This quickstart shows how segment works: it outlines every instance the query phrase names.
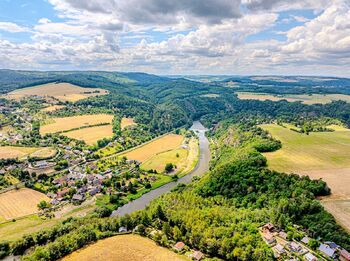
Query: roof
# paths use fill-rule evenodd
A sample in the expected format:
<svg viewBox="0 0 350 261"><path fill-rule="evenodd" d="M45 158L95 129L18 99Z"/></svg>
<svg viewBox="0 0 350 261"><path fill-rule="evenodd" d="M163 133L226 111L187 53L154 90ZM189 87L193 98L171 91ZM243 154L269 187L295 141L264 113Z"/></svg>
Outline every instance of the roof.
<svg viewBox="0 0 350 261"><path fill-rule="evenodd" d="M306 255L304 256L306 260L311 261L316 261L317 259L315 256L310 253L306 253L308 254L304 254Z"/></svg>
<svg viewBox="0 0 350 261"><path fill-rule="evenodd" d="M196 260L201 260L203 258L204 254L203 253L199 251L195 251L192 255L192 257Z"/></svg>
<svg viewBox="0 0 350 261"><path fill-rule="evenodd" d="M332 248L333 249L337 249L339 247L336 243L328 241L323 243L325 244Z"/></svg>
<svg viewBox="0 0 350 261"><path fill-rule="evenodd" d="M310 239L309 237L304 237L301 239L301 243L302 242L306 244L308 244Z"/></svg>
<svg viewBox="0 0 350 261"><path fill-rule="evenodd" d="M291 242L290 244L291 248L295 249L299 249L301 247L298 243L294 242Z"/></svg>
<svg viewBox="0 0 350 261"><path fill-rule="evenodd" d="M284 249L282 245L278 244L275 246L275 249L281 253L285 252L284 251Z"/></svg>
<svg viewBox="0 0 350 261"><path fill-rule="evenodd" d="M84 198L84 196L79 194L74 194L72 198L74 200L83 200Z"/></svg>
<svg viewBox="0 0 350 261"><path fill-rule="evenodd" d="M333 257L334 255L334 253L335 251L327 245L323 244L321 244L318 249L318 250L322 252L326 255L330 257Z"/></svg>
<svg viewBox="0 0 350 261"><path fill-rule="evenodd" d="M182 242L177 242L174 247L174 248L178 250L182 250L184 248L185 244Z"/></svg>
<svg viewBox="0 0 350 261"><path fill-rule="evenodd" d="M347 250L343 249L340 251L340 255L345 258L347 259L345 260L350 260L350 254Z"/></svg>

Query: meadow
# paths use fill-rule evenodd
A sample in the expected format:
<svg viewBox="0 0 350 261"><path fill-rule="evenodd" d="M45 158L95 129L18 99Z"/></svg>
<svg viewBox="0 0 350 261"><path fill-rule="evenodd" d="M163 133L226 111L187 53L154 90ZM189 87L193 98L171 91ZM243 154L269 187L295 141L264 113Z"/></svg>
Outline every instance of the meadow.
<svg viewBox="0 0 350 261"><path fill-rule="evenodd" d="M82 115L69 117L65 117L51 118L52 122L50 122L47 124L40 127L40 134L43 135L47 133L57 133L74 129L95 125L107 123L109 124L111 123L113 119L113 115L105 114L96 114L94 115Z"/></svg>
<svg viewBox="0 0 350 261"><path fill-rule="evenodd" d="M7 98L18 100L22 98L30 96L34 96L47 97L47 98L52 97L61 101L75 102L79 100L100 95L104 95L109 94L107 90L96 88L84 88L74 85L67 83L50 83L48 84L40 85L32 87L18 89L11 92L4 96Z"/></svg>
<svg viewBox="0 0 350 261"><path fill-rule="evenodd" d="M237 92L235 93L237 94L239 99L246 100L246 99L263 100L261 101L268 100L275 101L286 100L290 102L294 102L299 101L305 104L318 104L316 103L324 104L332 102L332 101L341 100L348 102L350 102L350 95L336 94L328 94L322 95L324 94L300 95L295 94L276 95L264 93Z"/></svg>
<svg viewBox="0 0 350 261"><path fill-rule="evenodd" d="M131 126L137 125L134 121L134 119L133 118L129 118L123 117L121 121L121 128L123 131L126 127Z"/></svg>
<svg viewBox="0 0 350 261"><path fill-rule="evenodd" d="M125 156L129 159L137 160L143 162L160 153L176 149L177 148L181 145L184 139L185 138L181 135L171 134L167 134L148 143L133 150L127 152L121 155L121 156Z"/></svg>
<svg viewBox="0 0 350 261"><path fill-rule="evenodd" d="M33 214L39 211L37 205L41 200L49 201L49 199L46 195L34 190L24 188L17 190L13 190L0 194L0 218L5 220L9 220Z"/></svg>
<svg viewBox="0 0 350 261"><path fill-rule="evenodd" d="M60 105L51 105L47 107L42 109L41 111L44 112L52 112L63 108L66 106Z"/></svg>
<svg viewBox="0 0 350 261"><path fill-rule="evenodd" d="M87 145L92 145L96 144L97 141L104 138L110 138L113 136L113 132L112 125L108 124L108 125L97 126L93 127L84 128L76 130L65 132L64 135L65 136L76 139L85 141Z"/></svg>
<svg viewBox="0 0 350 261"><path fill-rule="evenodd" d="M181 256L167 249L157 245L154 241L137 235L121 235L101 240L95 243L73 253L63 258L62 261L69 261L78 260L82 261L95 260L112 260L135 261L141 261L145 260L150 261L157 261L170 260L174 261L187 260L191 260L185 256Z"/></svg>
<svg viewBox="0 0 350 261"><path fill-rule="evenodd" d="M33 157L42 158L48 158L52 157L56 154L56 150L54 148L46 147L30 147L10 146L1 146L0 149L0 159L17 158L21 160L29 156Z"/></svg>

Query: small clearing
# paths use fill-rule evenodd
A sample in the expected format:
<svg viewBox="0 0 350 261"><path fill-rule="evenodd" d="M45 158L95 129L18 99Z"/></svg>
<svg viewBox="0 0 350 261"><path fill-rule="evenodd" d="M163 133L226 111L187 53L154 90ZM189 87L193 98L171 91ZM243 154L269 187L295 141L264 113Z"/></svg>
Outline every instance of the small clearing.
<svg viewBox="0 0 350 261"><path fill-rule="evenodd" d="M130 126L134 126L137 125L134 121L134 119L133 118L129 118L123 117L121 121L121 128L123 131L126 127Z"/></svg>

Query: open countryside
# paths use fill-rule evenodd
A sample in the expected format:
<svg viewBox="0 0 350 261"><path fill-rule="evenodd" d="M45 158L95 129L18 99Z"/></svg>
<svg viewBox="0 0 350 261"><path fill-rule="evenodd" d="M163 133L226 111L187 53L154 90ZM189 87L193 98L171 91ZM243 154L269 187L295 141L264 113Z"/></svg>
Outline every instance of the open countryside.
<svg viewBox="0 0 350 261"><path fill-rule="evenodd" d="M279 94L277 95L265 93L240 92L236 92L236 95L237 93L239 99L245 100L249 99L265 101L265 100L278 101L282 100L286 100L290 102L297 102L297 101L301 102L305 104L318 104L316 103L324 104L339 100L350 102L350 95L338 94L309 94L311 95L304 94L300 95L296 94Z"/></svg>
<svg viewBox="0 0 350 261"><path fill-rule="evenodd" d="M17 100L26 97L32 96L47 97L52 97L58 100L63 101L75 102L79 100L100 95L108 94L108 91L102 89L94 88L85 88L77 86L72 84L66 83L51 83L47 84L31 87L19 89L9 93L4 97Z"/></svg>
<svg viewBox="0 0 350 261"><path fill-rule="evenodd" d="M30 147L10 146L0 146L0 159L17 158L21 160L22 159L29 156L33 157L42 158L48 158L52 157L56 154L56 150L54 148L46 147Z"/></svg>
<svg viewBox="0 0 350 261"><path fill-rule="evenodd" d="M43 135L47 133L56 133L70 130L78 128L101 124L108 124L112 123L113 115L105 114L93 114L91 115L83 115L67 117L62 117L52 118L52 122L49 123L40 127L40 133Z"/></svg>
<svg viewBox="0 0 350 261"><path fill-rule="evenodd" d="M41 110L41 111L46 112L53 112L57 110L61 109L65 107L64 105L51 105L47 107Z"/></svg>
<svg viewBox="0 0 350 261"><path fill-rule="evenodd" d="M17 190L13 190L0 194L0 218L5 220L9 220L32 214L38 212L38 208L37 205L40 201L44 200L48 201L50 199L46 195L37 191L25 188Z"/></svg>
<svg viewBox="0 0 350 261"><path fill-rule="evenodd" d="M97 126L93 127L84 128L76 130L65 132L64 135L65 136L76 139L85 141L87 145L91 145L96 144L97 141L104 138L110 138L113 136L112 125L108 124L108 125Z"/></svg>
<svg viewBox="0 0 350 261"><path fill-rule="evenodd" d="M139 261L164 261L166 260L177 261L192 260L184 256L179 255L167 249L157 245L154 241L137 235L121 235L99 241L64 258L62 261L71 261L78 260L82 261L97 260L108 260Z"/></svg>

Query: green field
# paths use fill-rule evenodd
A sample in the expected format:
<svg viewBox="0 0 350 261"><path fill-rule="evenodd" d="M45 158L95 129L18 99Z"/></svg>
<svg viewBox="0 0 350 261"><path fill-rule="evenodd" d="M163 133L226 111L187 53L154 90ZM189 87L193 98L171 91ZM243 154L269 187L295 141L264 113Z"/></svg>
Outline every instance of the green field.
<svg viewBox="0 0 350 261"><path fill-rule="evenodd" d="M302 134L274 124L269 124L265 125L261 125L261 127L270 132L274 138L282 141L282 149L275 152L265 154L268 160L269 167L277 171L294 172L309 170L322 170L329 169L346 168L350 167L350 133L347 129L341 128L333 132L312 132L310 135Z"/></svg>

